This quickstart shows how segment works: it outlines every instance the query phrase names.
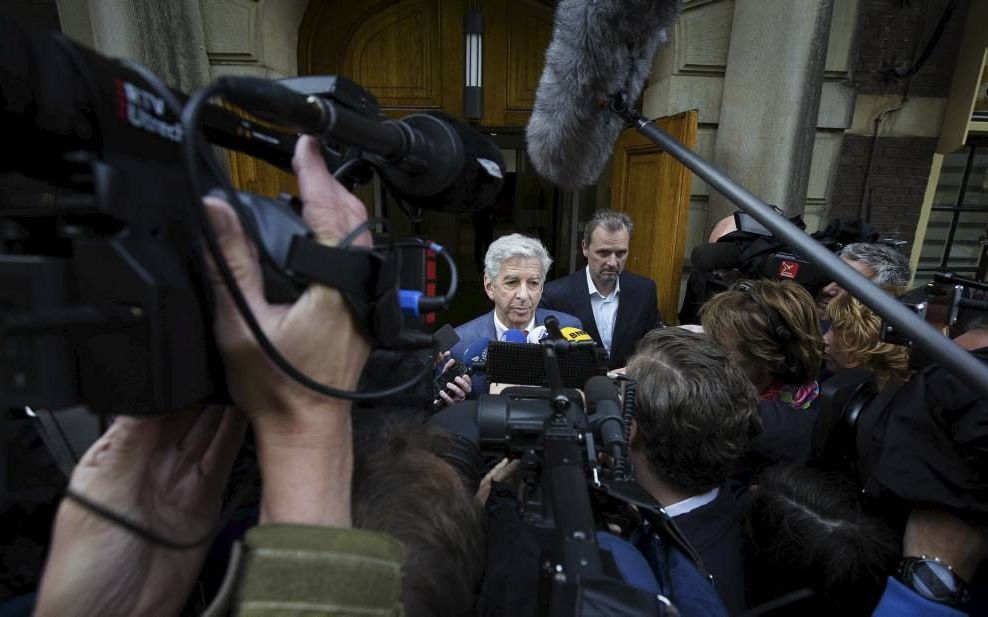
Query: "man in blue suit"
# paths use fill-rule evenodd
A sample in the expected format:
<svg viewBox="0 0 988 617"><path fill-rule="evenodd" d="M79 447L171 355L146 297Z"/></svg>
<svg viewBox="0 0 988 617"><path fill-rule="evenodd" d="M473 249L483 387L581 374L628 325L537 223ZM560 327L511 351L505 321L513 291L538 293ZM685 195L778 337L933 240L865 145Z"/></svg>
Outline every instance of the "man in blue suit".
<svg viewBox="0 0 988 617"><path fill-rule="evenodd" d="M451 350L452 357L462 360L463 352L475 341L484 338L494 341L502 340L506 331L510 329L520 330L526 334L543 323L547 315L556 315L561 327L583 328L580 320L572 315L559 311L538 308L548 270L552 260L539 240L516 233L496 239L489 247L484 260L484 285L487 295L494 303L494 309L456 328L460 340ZM471 396L487 392L486 380L475 374L473 379Z"/></svg>
<svg viewBox="0 0 988 617"><path fill-rule="evenodd" d="M588 262L587 267L547 284L541 300L542 308L569 312L581 319L587 333L609 352L609 369L623 367L634 350L636 343L649 331L661 324L661 318L657 306L657 290L654 280L624 271L633 223L625 213L607 210L597 212L584 227L583 252Z"/></svg>

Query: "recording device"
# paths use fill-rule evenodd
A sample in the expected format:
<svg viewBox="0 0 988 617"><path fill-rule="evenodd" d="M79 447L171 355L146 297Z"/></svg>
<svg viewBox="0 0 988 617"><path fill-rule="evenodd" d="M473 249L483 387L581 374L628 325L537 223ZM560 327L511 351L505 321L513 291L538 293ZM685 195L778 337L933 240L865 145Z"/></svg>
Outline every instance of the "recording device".
<svg viewBox="0 0 988 617"><path fill-rule="evenodd" d="M794 250L746 213L736 211L734 215L737 229L723 236L717 242L695 246L691 255L692 269L687 284L687 289L679 316L680 323L698 323L699 307L712 296L726 290L739 279L791 280L807 288L814 295L831 281L818 265ZM871 226L857 219L836 219L823 229L810 236L835 254L845 246L855 242L875 242L879 236ZM788 220L798 227L805 230L802 218L797 215Z"/></svg>
<svg viewBox="0 0 988 617"><path fill-rule="evenodd" d="M458 445L450 456L461 465L475 467L481 456L520 458L524 489L518 497L519 510L498 507L499 518L491 523L512 539L509 543L492 540L489 550L489 581L493 562L509 564L518 575L506 595L500 588L489 590L503 613L561 615L664 615L669 601L623 581L598 542L598 532L614 522L628 531L644 525L698 564L700 559L665 513L633 479L627 444L635 397L633 382L625 381L624 403L615 385L604 376L593 376L576 386L585 393L586 403L578 390L565 385L560 372L561 359L566 352L584 353L588 344L548 337L539 344L491 343L488 350L487 371L501 352L501 347L539 351L547 383L545 387L510 387L498 395L481 395L478 400L459 403L433 417L432 422L456 435Z"/></svg>
<svg viewBox="0 0 988 617"><path fill-rule="evenodd" d="M988 467L988 451L984 446L988 437L984 419L988 413L988 403L973 386L934 362L916 372L905 384L890 385L879 392L873 374L863 369L846 369L823 382L817 404L818 413L813 432L813 452L810 464L824 469L840 471L860 484L868 496L875 500L891 500L938 505L956 512L966 520L988 529L988 482L983 471ZM983 363L988 363L988 350L973 353Z"/></svg>
<svg viewBox="0 0 988 617"><path fill-rule="evenodd" d="M368 92L341 78L298 78L283 84L251 78L223 78L188 98L165 87L153 74L132 62L111 60L71 43L57 33L39 34L0 19L0 127L11 143L31 143L31 149L6 148L0 156L0 171L14 171L49 182L52 190L35 202L0 204L0 270L4 356L0 370L0 403L8 407L62 408L82 403L101 414L150 414L226 397L222 367L212 341L212 291L204 275L203 246L218 251L201 206L201 196L212 189L231 202L261 254L268 300L291 301L312 281L340 288L359 322L380 348L420 348L434 345L431 335L405 327L401 312L420 313L442 309L455 294L456 271L444 296L399 289L400 258L392 240L369 250L319 245L297 212L297 202L235 191L202 139L250 154L289 170L294 137L208 103L220 96L251 116L321 137L327 164L345 184L368 180L374 171L409 210L429 207L457 211L482 207L494 200L504 173L499 150L472 128L438 112L387 121ZM356 399L364 397L308 382L268 345L272 359L290 375L315 390ZM419 250L433 250L454 267L451 256L438 245L419 242ZM264 332L244 316L261 343Z"/></svg>
<svg viewBox="0 0 988 617"><path fill-rule="evenodd" d="M980 315L988 314L988 283L960 276L953 272L944 271L935 273L932 281L926 285L910 290L898 297L900 303L914 311L919 317L943 328L948 328L956 336L966 331L968 324ZM890 321L883 317L881 327L881 341L889 343L908 346L912 346L913 340L908 334L895 327ZM912 357L911 364L917 364Z"/></svg>

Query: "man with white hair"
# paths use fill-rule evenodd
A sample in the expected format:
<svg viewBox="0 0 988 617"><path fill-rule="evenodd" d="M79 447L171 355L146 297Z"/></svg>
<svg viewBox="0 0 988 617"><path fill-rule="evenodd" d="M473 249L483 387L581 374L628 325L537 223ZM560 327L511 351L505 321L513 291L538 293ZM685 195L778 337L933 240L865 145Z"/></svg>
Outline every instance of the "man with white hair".
<svg viewBox="0 0 988 617"><path fill-rule="evenodd" d="M583 328L579 319L567 313L538 308L547 274L552 261L548 253L539 240L516 233L496 239L489 247L484 260L484 287L488 296L494 303L494 309L456 328L460 340L451 350L452 357L460 360L465 349L479 339L485 338L494 341L503 340L506 332L511 329L522 331L526 335L539 325L543 325L547 315L555 315L561 327ZM473 393L485 388L486 384L479 384L474 378Z"/></svg>
<svg viewBox="0 0 988 617"><path fill-rule="evenodd" d="M884 244L862 243L847 244L840 253L840 259L857 271L870 279L877 285L891 291L907 286L911 277L909 262L906 256L893 247ZM846 291L836 282L832 282L820 290L815 298L819 317L825 320L827 304Z"/></svg>

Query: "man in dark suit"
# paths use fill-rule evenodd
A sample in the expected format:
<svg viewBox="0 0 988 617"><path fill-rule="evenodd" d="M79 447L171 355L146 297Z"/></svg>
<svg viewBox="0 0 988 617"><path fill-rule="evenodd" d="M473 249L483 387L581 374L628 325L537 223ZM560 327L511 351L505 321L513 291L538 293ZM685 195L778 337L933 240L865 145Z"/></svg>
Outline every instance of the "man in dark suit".
<svg viewBox="0 0 988 617"><path fill-rule="evenodd" d="M630 443L631 456L636 480L665 510L699 554L706 568L713 576L715 588L731 614L740 614L745 608L744 578L745 574L741 509L726 483L730 469L750 447L761 426L756 395L745 372L729 359L728 355L707 336L678 328L660 328L647 333L628 362L627 373L638 385Z"/></svg>
<svg viewBox="0 0 988 617"><path fill-rule="evenodd" d="M547 284L540 303L543 308L568 312L579 318L592 338L609 351L609 368L624 367L636 344L646 332L660 325L661 317L657 308L657 289L653 280L624 271L633 224L626 214L608 210L597 212L585 226L582 247L588 264L586 268Z"/></svg>
<svg viewBox="0 0 988 617"><path fill-rule="evenodd" d="M487 295L494 303L494 309L456 328L460 340L451 350L451 357L462 360L463 352L478 339L497 341L503 340L508 329L520 330L526 335L538 326L543 325L546 317L551 314L556 315L561 327L583 328L580 319L561 311L551 311L538 307L545 278L552 260L539 240L519 234L512 234L498 239L491 244L486 253L484 268L484 285ZM473 375L471 397L487 392L486 380L478 375Z"/></svg>

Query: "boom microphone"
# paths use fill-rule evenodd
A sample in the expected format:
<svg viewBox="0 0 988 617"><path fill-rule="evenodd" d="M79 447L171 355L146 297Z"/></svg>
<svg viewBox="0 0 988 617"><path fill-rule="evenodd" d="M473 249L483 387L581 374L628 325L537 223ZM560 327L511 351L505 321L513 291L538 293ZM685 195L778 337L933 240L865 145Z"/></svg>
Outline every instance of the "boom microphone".
<svg viewBox="0 0 988 617"><path fill-rule="evenodd" d="M546 52L545 66L536 93L534 108L526 130L528 154L535 168L544 178L561 187L576 188L595 183L624 124L618 114L612 111L612 102L629 106L638 99L646 82L657 47L667 39L666 30L677 19L680 4L679 0L559 0L555 13L553 35Z"/></svg>

